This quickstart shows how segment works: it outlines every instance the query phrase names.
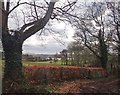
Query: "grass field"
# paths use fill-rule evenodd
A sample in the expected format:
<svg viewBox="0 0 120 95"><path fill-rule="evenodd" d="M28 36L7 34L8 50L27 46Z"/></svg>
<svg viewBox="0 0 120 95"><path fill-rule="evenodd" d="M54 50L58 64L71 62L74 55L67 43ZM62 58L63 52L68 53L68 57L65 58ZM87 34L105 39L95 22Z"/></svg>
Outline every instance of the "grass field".
<svg viewBox="0 0 120 95"><path fill-rule="evenodd" d="M61 63L63 62L59 61L50 63L50 61L37 62L26 61L24 60L22 62L24 67L25 66L29 66L38 65L51 66L61 66L62 64ZM0 59L0 66L1 68L4 64L4 61Z"/></svg>
<svg viewBox="0 0 120 95"><path fill-rule="evenodd" d="M23 61L23 65L26 66L41 65L46 66L61 66L61 61L54 62L50 63L50 61L37 62L35 62Z"/></svg>

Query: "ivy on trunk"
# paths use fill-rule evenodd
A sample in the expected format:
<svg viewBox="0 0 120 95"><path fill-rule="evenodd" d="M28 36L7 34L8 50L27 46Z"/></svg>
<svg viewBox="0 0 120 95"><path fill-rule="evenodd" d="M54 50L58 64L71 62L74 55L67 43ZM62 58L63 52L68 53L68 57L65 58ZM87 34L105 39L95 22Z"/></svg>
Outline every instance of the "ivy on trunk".
<svg viewBox="0 0 120 95"><path fill-rule="evenodd" d="M99 38L99 44L100 58L99 58L102 68L106 68L107 67L108 55L107 45L105 44L104 37L104 32L102 31L101 30L100 28L98 36Z"/></svg>
<svg viewBox="0 0 120 95"><path fill-rule="evenodd" d="M2 38L3 43L3 47L5 58L5 62L4 75L4 79L7 80L14 80L23 78L22 62L22 44L23 42L19 39L20 38L16 36L18 35L13 36L9 35L7 36L3 36L3 40Z"/></svg>

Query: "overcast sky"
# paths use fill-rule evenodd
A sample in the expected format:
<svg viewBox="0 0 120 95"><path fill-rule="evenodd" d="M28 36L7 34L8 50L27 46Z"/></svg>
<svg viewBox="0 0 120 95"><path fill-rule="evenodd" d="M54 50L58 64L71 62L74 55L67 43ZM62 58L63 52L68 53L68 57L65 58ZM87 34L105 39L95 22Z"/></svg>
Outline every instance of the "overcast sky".
<svg viewBox="0 0 120 95"><path fill-rule="evenodd" d="M39 36L39 32L35 34L26 40L23 45L23 53L38 54L54 54L59 52L63 49L67 48L67 46L72 40L73 42L73 36L75 31L73 27L69 24L68 23L66 24L62 22L59 22L59 23L55 21L56 22L52 21L54 22L52 25L52 29L57 32L59 33L56 34L52 33L54 34L47 32L49 31L45 31L46 33L46 35L42 34L43 35ZM9 23L11 26L8 27L13 27L14 25L14 27L18 24L13 21L14 20L9 20ZM95 0L85 0L86 2L97 1ZM103 1L105 0L96 0L98 1ZM84 0L81 0L81 2L84 1ZM20 16L19 17L21 20ZM12 25L11 24L12 22Z"/></svg>
<svg viewBox="0 0 120 95"><path fill-rule="evenodd" d="M44 36L45 35L41 36L37 35L40 33L37 33L29 38L24 42L23 49L23 53L36 53L53 54L58 53L64 49L66 49L68 45L72 40L73 42L73 36L75 31L73 27L69 24L68 23L66 24L62 22L59 22L59 23L55 21L54 24L52 21L52 28L57 34L46 33L48 35ZM56 6L64 6L64 4L59 3L62 2L62 3L66 1L62 0L58 0L60 1L56 3ZM87 0L87 2L89 2L92 0ZM80 2L84 1L85 0L81 0ZM40 38L42 37L43 39ZM79 9L78 11L80 11ZM60 33L57 33L58 32Z"/></svg>
<svg viewBox="0 0 120 95"><path fill-rule="evenodd" d="M53 54L58 53L64 49L66 49L69 43L74 40L73 37L75 31L73 27L68 23L67 24L63 22L59 22L59 23L55 21L54 20L54 24L52 21L52 28L57 34L46 33L48 35L44 36L45 35L41 36L37 35L40 33L37 33L29 38L24 42L23 49L23 53L36 53ZM60 1L56 3L56 6L64 6L64 4L60 4L66 1L64 0L58 0ZM85 1L83 0L79 1L82 2ZM90 0L86 1L88 2L92 1ZM40 38L42 37L43 39Z"/></svg>
<svg viewBox="0 0 120 95"><path fill-rule="evenodd" d="M68 44L72 41L73 41L73 37L74 33L75 32L73 27L69 24L66 25L66 24L62 22L58 23L56 22L52 27L54 31L59 33L53 33L55 34L50 33L46 33L46 35L42 34L43 35L39 36L39 32L29 38L24 42L23 47L23 53L36 53L49 54L47 53L52 54L59 53L59 52L63 50L61 49L66 49Z"/></svg>

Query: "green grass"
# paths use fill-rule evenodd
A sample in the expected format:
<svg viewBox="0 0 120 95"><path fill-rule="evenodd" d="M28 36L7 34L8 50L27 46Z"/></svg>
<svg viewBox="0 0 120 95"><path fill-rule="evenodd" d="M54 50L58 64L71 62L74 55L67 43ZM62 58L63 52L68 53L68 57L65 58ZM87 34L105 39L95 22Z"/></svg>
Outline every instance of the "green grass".
<svg viewBox="0 0 120 95"><path fill-rule="evenodd" d="M4 63L4 62L1 58L0 61L0 77L2 73L1 73L3 69Z"/></svg>
<svg viewBox="0 0 120 95"><path fill-rule="evenodd" d="M54 62L50 63L50 61L37 62L35 62L23 61L23 65L26 66L36 66L40 65L45 66L61 66L61 61Z"/></svg>
<svg viewBox="0 0 120 95"><path fill-rule="evenodd" d="M23 60L23 62L22 60L23 66L35 66L33 65L37 66L35 65L39 66L37 65L48 66L61 66L62 61L61 63L61 61L53 62L53 60L51 64L50 61L36 62L27 61ZM4 61L0 59L0 68L4 66Z"/></svg>
<svg viewBox="0 0 120 95"><path fill-rule="evenodd" d="M1 58L0 60L0 66L1 66L3 61L2 60Z"/></svg>

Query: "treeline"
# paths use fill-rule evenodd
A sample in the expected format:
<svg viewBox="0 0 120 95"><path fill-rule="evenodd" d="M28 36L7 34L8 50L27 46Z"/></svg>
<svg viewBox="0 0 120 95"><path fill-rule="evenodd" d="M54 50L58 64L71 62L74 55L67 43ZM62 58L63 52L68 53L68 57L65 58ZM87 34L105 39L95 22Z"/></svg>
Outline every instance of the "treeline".
<svg viewBox="0 0 120 95"><path fill-rule="evenodd" d="M86 5L81 6L83 7L79 7L82 5L77 5L77 7L84 8L84 11L81 13L79 13L74 7L73 12L74 10L75 14L68 13L66 17L68 17L68 18L76 31L74 35L74 41L69 44L67 49L62 51L61 53L62 53L64 57L63 59L65 64L78 65L85 66L85 64L88 66L98 66L104 68L108 68L106 67L116 64L119 68L120 60L120 16L120 2L91 2L93 3Z"/></svg>

